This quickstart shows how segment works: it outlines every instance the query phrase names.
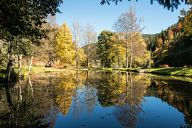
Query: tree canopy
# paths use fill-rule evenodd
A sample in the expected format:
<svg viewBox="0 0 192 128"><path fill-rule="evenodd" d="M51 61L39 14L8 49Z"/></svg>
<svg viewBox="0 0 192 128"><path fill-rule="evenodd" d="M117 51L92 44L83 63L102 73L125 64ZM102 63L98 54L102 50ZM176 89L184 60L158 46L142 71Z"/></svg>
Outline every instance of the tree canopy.
<svg viewBox="0 0 192 128"><path fill-rule="evenodd" d="M98 45L97 43L99 57L102 65L104 67L110 67L112 66L112 62L114 62L115 55L113 49L116 39L115 37L116 37L115 33L108 31L102 31L99 36L98 39Z"/></svg>
<svg viewBox="0 0 192 128"><path fill-rule="evenodd" d="M159 4L170 10L170 9L173 10L178 8L178 7L181 3L190 4L192 3L192 0L151 0L151 4L153 4L153 2L158 2L158 4ZM122 0L101 0L101 4L103 5L104 4L110 4L111 2L115 2L117 4L120 2L124 1ZM130 1L132 0L128 0L126 1ZM135 0L137 1L139 0Z"/></svg>
<svg viewBox="0 0 192 128"><path fill-rule="evenodd" d="M1 37L0 38L3 38L4 39L8 37L9 39L8 35L12 37L17 36L23 36L21 37L27 36L25 37L34 36L38 37L42 34L41 31L41 27L42 23L44 23L47 16L50 14L54 15L57 12L59 12L58 6L62 3L62 0L24 0L20 1L16 0L1 0L0 5L0 33Z"/></svg>

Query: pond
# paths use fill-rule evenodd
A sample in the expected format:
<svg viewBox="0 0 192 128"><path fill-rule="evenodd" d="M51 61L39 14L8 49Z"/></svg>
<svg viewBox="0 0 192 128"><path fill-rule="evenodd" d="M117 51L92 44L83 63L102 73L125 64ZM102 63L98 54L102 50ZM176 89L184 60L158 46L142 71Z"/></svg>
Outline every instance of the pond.
<svg viewBox="0 0 192 128"><path fill-rule="evenodd" d="M173 77L154 76L147 74L137 74L126 72L95 72L97 71L81 72L70 71L65 73L45 73L31 76L14 84L7 84L5 85L1 84L0 93L0 128L20 128L27 127L44 128L48 127L53 128L188 128L192 127L192 83L183 82L172 78Z"/></svg>

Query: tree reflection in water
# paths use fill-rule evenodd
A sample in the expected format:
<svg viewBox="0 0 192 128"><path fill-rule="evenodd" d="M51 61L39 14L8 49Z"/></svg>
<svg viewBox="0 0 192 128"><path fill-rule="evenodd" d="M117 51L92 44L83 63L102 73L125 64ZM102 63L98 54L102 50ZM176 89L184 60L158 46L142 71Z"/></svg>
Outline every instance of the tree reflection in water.
<svg viewBox="0 0 192 128"><path fill-rule="evenodd" d="M146 96L149 97L156 97L170 105L184 114L186 124L180 127L191 127L192 121L192 87L190 83L175 81L168 79L145 75L141 75L125 72L124 73L120 72L79 72L70 72L67 74L45 74L42 76L34 76L30 77L25 81L20 81L13 86L7 85L2 89L0 91L0 106L1 104L0 113L0 127L7 127L55 127L55 123L57 119L58 114L63 114L62 118L68 116L73 117L73 121L76 121L85 117L91 117L95 118L95 108L104 110L110 108L112 113L110 115L114 117L122 127L136 127L138 123L141 124L143 120L141 115L145 112L142 105Z"/></svg>
<svg viewBox="0 0 192 128"><path fill-rule="evenodd" d="M121 97L124 102L124 104L117 106L113 113L114 115L123 127L130 128L135 127L138 120L138 115L141 111L142 112L141 106L140 106L145 92L144 91L146 86L140 85L139 86L138 81L136 84L135 78L133 81L132 74L130 74L126 73L126 85L123 93L122 94L123 96Z"/></svg>
<svg viewBox="0 0 192 128"><path fill-rule="evenodd" d="M135 75L131 73L121 73L119 72L115 74L107 73L103 73L100 81L100 85L98 88L98 98L101 105L106 106L115 106L115 110L114 108L113 113L114 116L119 122L123 127L134 127L136 123L138 120L138 113L142 112L141 105L141 103L145 94L145 89L146 91L147 86L149 86L150 82L149 78Z"/></svg>
<svg viewBox="0 0 192 128"><path fill-rule="evenodd" d="M93 86L95 85L92 85L89 79L89 72L86 72L86 79L84 83L85 87L85 94L84 98L85 102L85 105L89 114L91 114L93 111L97 101L97 91L95 87Z"/></svg>
<svg viewBox="0 0 192 128"><path fill-rule="evenodd" d="M72 72L68 75L65 75L61 77L61 80L58 86L57 87L57 99L56 101L58 105L60 111L65 115L67 115L71 106L73 113L73 117L76 119L78 119L83 111L87 111L88 113L92 113L92 112L97 100L96 91L96 89L94 88L89 80L89 76L88 72L81 72L75 71L77 72Z"/></svg>
<svg viewBox="0 0 192 128"><path fill-rule="evenodd" d="M152 81L150 86L148 87L146 95L149 96L153 96L159 98L163 101L167 103L175 108L184 114L185 118L186 124L185 126L181 126L181 128L188 128L192 127L192 83L178 81L166 79L162 80L162 78L160 79L157 77L152 77L153 81Z"/></svg>
<svg viewBox="0 0 192 128"><path fill-rule="evenodd" d="M62 77L62 81L60 82L59 83L56 87L57 91L56 91L57 93L56 102L60 111L65 115L67 114L70 107L72 103L72 97L74 94L75 84L74 77L70 76L68 77Z"/></svg>
<svg viewBox="0 0 192 128"><path fill-rule="evenodd" d="M39 128L46 127L50 127L52 122L48 119L52 118L57 119L52 116L54 116L53 114L49 115L49 109L48 109L50 105L49 102L50 98L49 98L44 94L41 93L46 92L47 88L42 89L42 87L35 86L35 92L31 81L30 75L27 81L25 81L21 80L15 84L13 83L5 84L3 89L1 90L0 91L1 96L2 94L2 98L0 100L1 107L0 112L0 127L3 128L18 128L35 127ZM36 84L40 86L40 82ZM42 90L43 92L40 91Z"/></svg>

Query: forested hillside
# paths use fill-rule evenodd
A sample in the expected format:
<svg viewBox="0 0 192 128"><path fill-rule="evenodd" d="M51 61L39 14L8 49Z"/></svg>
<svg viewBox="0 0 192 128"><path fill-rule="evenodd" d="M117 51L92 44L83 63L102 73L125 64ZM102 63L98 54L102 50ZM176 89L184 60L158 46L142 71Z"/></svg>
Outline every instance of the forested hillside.
<svg viewBox="0 0 192 128"><path fill-rule="evenodd" d="M179 67L184 66L191 66L192 64L192 17L192 10L187 11L182 10L181 13L181 17L179 17L179 19L177 23L164 30L160 33L152 36L148 36L147 40L148 44L148 48L151 52L152 53L155 66L165 65L170 66L175 66Z"/></svg>

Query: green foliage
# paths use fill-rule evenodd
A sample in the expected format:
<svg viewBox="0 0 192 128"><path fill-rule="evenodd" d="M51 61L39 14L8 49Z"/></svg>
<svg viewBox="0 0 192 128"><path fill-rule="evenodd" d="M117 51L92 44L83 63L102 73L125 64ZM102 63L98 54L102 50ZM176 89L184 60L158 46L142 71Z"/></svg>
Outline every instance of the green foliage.
<svg viewBox="0 0 192 128"><path fill-rule="evenodd" d="M100 60L103 67L111 67L114 61L115 61L115 56L116 58L114 51L114 45L116 40L115 36L116 37L115 33L108 31L102 31L99 36L98 39L97 47L98 51L97 52L99 55Z"/></svg>
<svg viewBox="0 0 192 128"><path fill-rule="evenodd" d="M126 43L125 39L122 38L122 39L117 36L117 34L109 31L102 31L98 38L97 49L97 53L101 62L101 65L106 68L106 67L110 68L111 67L118 67L118 68L127 66L126 65ZM150 54L151 53L147 52L147 46L142 36L138 33L133 33L132 36L133 37L132 40L133 44L132 45L132 49L133 67L145 67L150 59ZM130 38L126 41L130 42ZM130 55L132 54L129 54L128 58L130 58Z"/></svg>
<svg viewBox="0 0 192 128"><path fill-rule="evenodd" d="M6 39L10 40L9 36L10 37L17 36L27 37L31 36L30 37L34 38L38 37L42 35L41 24L45 22L44 19L46 19L47 15L49 14L53 14L53 15L57 12L59 12L58 7L62 2L62 0L46 0L48 1L42 0L34 0L36 1L26 0L19 1L17 0L1 0L0 5L0 17L1 15L0 22L0 35L4 35L3 38Z"/></svg>
<svg viewBox="0 0 192 128"><path fill-rule="evenodd" d="M88 55L87 59L89 59L89 64L90 62L91 66L97 66L99 61L99 55L97 53L97 43L93 43L86 45L82 47L84 50L86 55ZM86 64L85 65L86 67Z"/></svg>
<svg viewBox="0 0 192 128"><path fill-rule="evenodd" d="M16 55L20 58L19 56L25 51L26 52L29 47L30 50L28 43L34 43L38 41L45 36L45 32L42 28L42 24L46 22L45 20L49 13L50 14L54 15L59 11L58 7L62 2L62 0L32 0L34 1L28 0L24 0L20 1L16 0L1 0L0 5L0 39L4 40L8 43L7 48L7 55L8 57L6 75L4 80L8 82L14 65L14 61L15 61L14 55ZM24 40L29 40L27 41L22 41Z"/></svg>

